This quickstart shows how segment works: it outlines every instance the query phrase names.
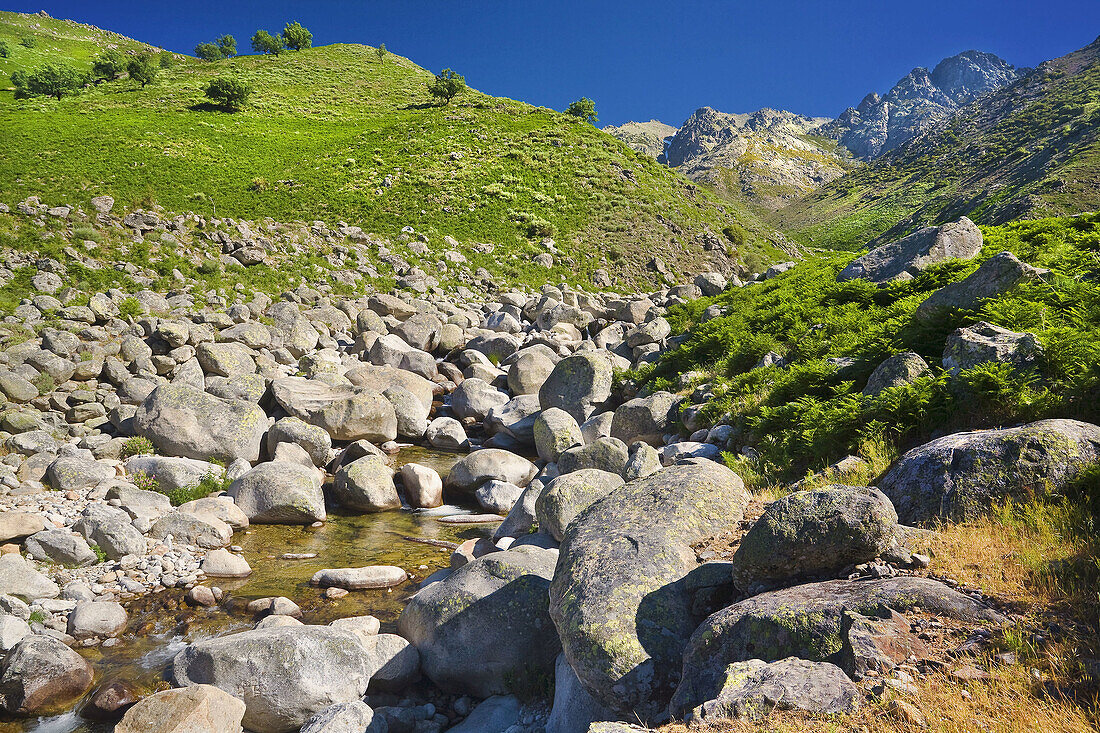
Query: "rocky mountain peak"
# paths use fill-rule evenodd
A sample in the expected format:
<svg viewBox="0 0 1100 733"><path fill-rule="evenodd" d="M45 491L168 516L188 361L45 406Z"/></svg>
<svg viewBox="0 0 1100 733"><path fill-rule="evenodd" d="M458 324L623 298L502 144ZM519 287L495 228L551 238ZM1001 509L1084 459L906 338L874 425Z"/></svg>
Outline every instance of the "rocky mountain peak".
<svg viewBox="0 0 1100 733"><path fill-rule="evenodd" d="M875 93L867 95L856 108L849 108L834 121L822 127L819 133L838 141L856 156L865 159L873 159L905 143L937 121L951 115L961 107L979 97L1008 85L1026 73L1027 69L1019 69L993 54L970 50L942 60L930 71L924 67L914 68L881 98Z"/></svg>

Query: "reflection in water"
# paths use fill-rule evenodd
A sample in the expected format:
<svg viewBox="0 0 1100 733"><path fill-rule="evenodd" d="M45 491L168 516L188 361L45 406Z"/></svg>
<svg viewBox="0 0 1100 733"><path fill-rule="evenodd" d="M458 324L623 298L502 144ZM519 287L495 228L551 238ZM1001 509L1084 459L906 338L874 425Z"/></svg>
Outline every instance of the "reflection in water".
<svg viewBox="0 0 1100 733"><path fill-rule="evenodd" d="M406 536L455 543L491 532L495 525L456 526L439 523L437 516L469 512L455 505L427 512L403 510L357 516L332 510L326 523L318 528L284 525L256 525L234 534L233 543L240 546L254 573L246 579L211 579L205 584L222 588L226 593L220 608L191 609L182 602L182 591L167 591L134 601L129 607L130 622L118 645L80 651L97 671L93 691L105 683L124 681L145 695L163 681L162 672L175 655L190 643L251 628L255 620L244 610L250 600L271 596L286 596L302 607L304 623L322 624L341 617L370 614L380 618L383 632L393 633L399 613L421 579L449 563L450 550L406 540ZM326 600L321 590L308 584L317 569L379 565L399 565L412 576L410 581L392 589L355 591L338 600ZM74 711L61 715L34 720L0 721L0 733L110 733L114 725L86 722ZM428 466L445 476L461 455L406 447L395 458L395 467L414 461ZM285 553L316 554L315 559L280 560Z"/></svg>

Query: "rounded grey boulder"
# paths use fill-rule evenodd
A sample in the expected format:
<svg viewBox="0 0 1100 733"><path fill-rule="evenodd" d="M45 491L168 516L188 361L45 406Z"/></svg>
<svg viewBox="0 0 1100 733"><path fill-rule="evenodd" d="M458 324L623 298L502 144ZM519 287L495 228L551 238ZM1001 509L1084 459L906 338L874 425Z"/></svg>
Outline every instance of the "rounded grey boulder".
<svg viewBox="0 0 1100 733"><path fill-rule="evenodd" d="M536 516L540 529L549 533L557 540L561 541L570 522L590 506L604 497L612 491L625 483L622 477L616 474L596 469L584 469L561 475L552 480L539 495L535 503Z"/></svg>
<svg viewBox="0 0 1100 733"><path fill-rule="evenodd" d="M565 410L580 423L586 420L610 397L613 377L612 361L606 352L592 351L583 351L563 359L556 365L539 390L540 405L544 410L555 407Z"/></svg>
<svg viewBox="0 0 1100 733"><path fill-rule="evenodd" d="M333 491L336 499L344 507L352 510L366 512L375 512L398 508L402 505L393 480L393 471L380 456L368 455L343 466L337 471L333 484Z"/></svg>
<svg viewBox="0 0 1100 733"><path fill-rule="evenodd" d="M734 581L740 589L746 590L756 583L768 583L799 576L834 572L848 565L870 561L894 545L897 533L897 515L888 498L879 490L865 487L831 486L816 490L795 492L770 503L757 521L744 536L732 560Z"/></svg>
<svg viewBox="0 0 1100 733"><path fill-rule="evenodd" d="M193 387L180 384L163 384L153 390L136 411L133 422L135 432L150 439L159 450L169 455L206 460L216 459L229 462L240 458L250 462L258 460L263 437L268 427L267 416L258 405L215 397Z"/></svg>
<svg viewBox="0 0 1100 733"><path fill-rule="evenodd" d="M940 519L958 521L979 517L1007 498L1021 499L1039 492L1061 492L1087 468L1100 460L1100 426L1075 420L1053 419L1013 428L956 433L935 440L911 450L898 459L876 484L893 503L902 522L907 524L930 522Z"/></svg>
<svg viewBox="0 0 1100 733"><path fill-rule="evenodd" d="M463 493L471 493L484 483L490 480L504 481L524 488L537 473L537 466L521 456L501 449L483 449L470 454L453 465L445 481L445 488Z"/></svg>
<svg viewBox="0 0 1100 733"><path fill-rule="evenodd" d="M231 484L228 493L252 523L267 524L308 524L326 519L326 513L320 478L317 469L286 462L269 462L258 465Z"/></svg>

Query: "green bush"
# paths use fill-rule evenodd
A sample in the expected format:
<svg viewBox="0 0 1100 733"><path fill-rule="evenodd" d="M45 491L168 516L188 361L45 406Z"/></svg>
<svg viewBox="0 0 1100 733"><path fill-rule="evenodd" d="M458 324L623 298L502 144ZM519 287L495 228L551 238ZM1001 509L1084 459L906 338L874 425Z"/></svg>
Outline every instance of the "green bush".
<svg viewBox="0 0 1100 733"><path fill-rule="evenodd" d="M283 41L286 48L297 51L310 47L312 43L312 33L305 28L298 22L293 22L286 25L282 34Z"/></svg>
<svg viewBox="0 0 1100 733"><path fill-rule="evenodd" d="M165 492L173 506L179 506L185 503L206 497L213 493L227 490L231 483L225 476L224 471L221 475L212 472L204 475L197 484Z"/></svg>
<svg viewBox="0 0 1100 733"><path fill-rule="evenodd" d="M466 88L466 82L464 76L448 68L442 70L429 85L428 90L431 95L439 100L445 105Z"/></svg>
<svg viewBox="0 0 1100 733"><path fill-rule="evenodd" d="M9 58L11 55L11 49L9 45L4 41L0 39L0 58Z"/></svg>
<svg viewBox="0 0 1100 733"><path fill-rule="evenodd" d="M121 52L115 49L111 49L104 52L93 62L92 73L93 78L98 81L112 81L126 69L126 58Z"/></svg>
<svg viewBox="0 0 1100 733"><path fill-rule="evenodd" d="M16 98L22 98L33 96L50 96L61 100L65 94L74 94L82 88L88 79L88 75L66 64L57 63L44 65L28 75L20 71L14 72L11 76L12 83L16 88Z"/></svg>
<svg viewBox="0 0 1100 733"><path fill-rule="evenodd" d="M37 39L33 36L24 36L20 41L20 45L28 49L34 49L37 45Z"/></svg>
<svg viewBox="0 0 1100 733"><path fill-rule="evenodd" d="M120 319L121 318L125 320L138 318L144 314L145 310L139 301L135 298L131 296L124 298L118 305Z"/></svg>
<svg viewBox="0 0 1100 733"><path fill-rule="evenodd" d="M278 35L272 35L268 31L261 29L254 34L251 39L251 46L254 51L261 54L269 54L277 56L283 50L284 42L282 37Z"/></svg>
<svg viewBox="0 0 1100 733"><path fill-rule="evenodd" d="M252 86L234 77L222 77L213 80L207 85L204 91L206 96L217 105L229 111L237 111L241 109L253 92Z"/></svg>
<svg viewBox="0 0 1100 733"><path fill-rule="evenodd" d="M119 456L124 460L137 455L148 455L154 453L155 448L151 440L143 436L136 436L130 438L125 442Z"/></svg>
<svg viewBox="0 0 1100 733"><path fill-rule="evenodd" d="M571 103L565 112L568 115L577 118L590 124L595 124L598 120L597 114L594 101L586 97L582 98Z"/></svg>
<svg viewBox="0 0 1100 733"><path fill-rule="evenodd" d="M130 79L139 83L142 88L155 80L159 70L159 65L154 62L151 54L142 54L130 59L126 67Z"/></svg>

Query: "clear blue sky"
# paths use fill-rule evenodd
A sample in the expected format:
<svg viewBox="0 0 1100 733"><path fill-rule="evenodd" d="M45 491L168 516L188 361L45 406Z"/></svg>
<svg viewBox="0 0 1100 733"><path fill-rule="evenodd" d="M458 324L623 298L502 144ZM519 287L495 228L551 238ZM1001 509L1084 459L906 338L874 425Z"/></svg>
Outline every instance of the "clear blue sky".
<svg viewBox="0 0 1100 733"><path fill-rule="evenodd" d="M309 2L208 0L39 0L31 6L21 1L2 4L27 13L43 9L52 15L88 22L171 50L190 53L196 43L226 32L235 35L243 52L254 29L280 30L287 20L299 20L313 32L315 45L337 42L379 43L431 70L450 66L465 74L470 84L483 91L560 109L581 95L596 99L601 125L656 118L678 126L695 108L706 105L728 112L751 111L767 105L811 115L835 116L871 91L885 92L914 66L932 67L939 59L971 48L992 52L1019 66L1030 66L1091 43L1100 33L1100 0L927 0L917 3L888 0L774 0L766 2L691 0L313 0Z"/></svg>

